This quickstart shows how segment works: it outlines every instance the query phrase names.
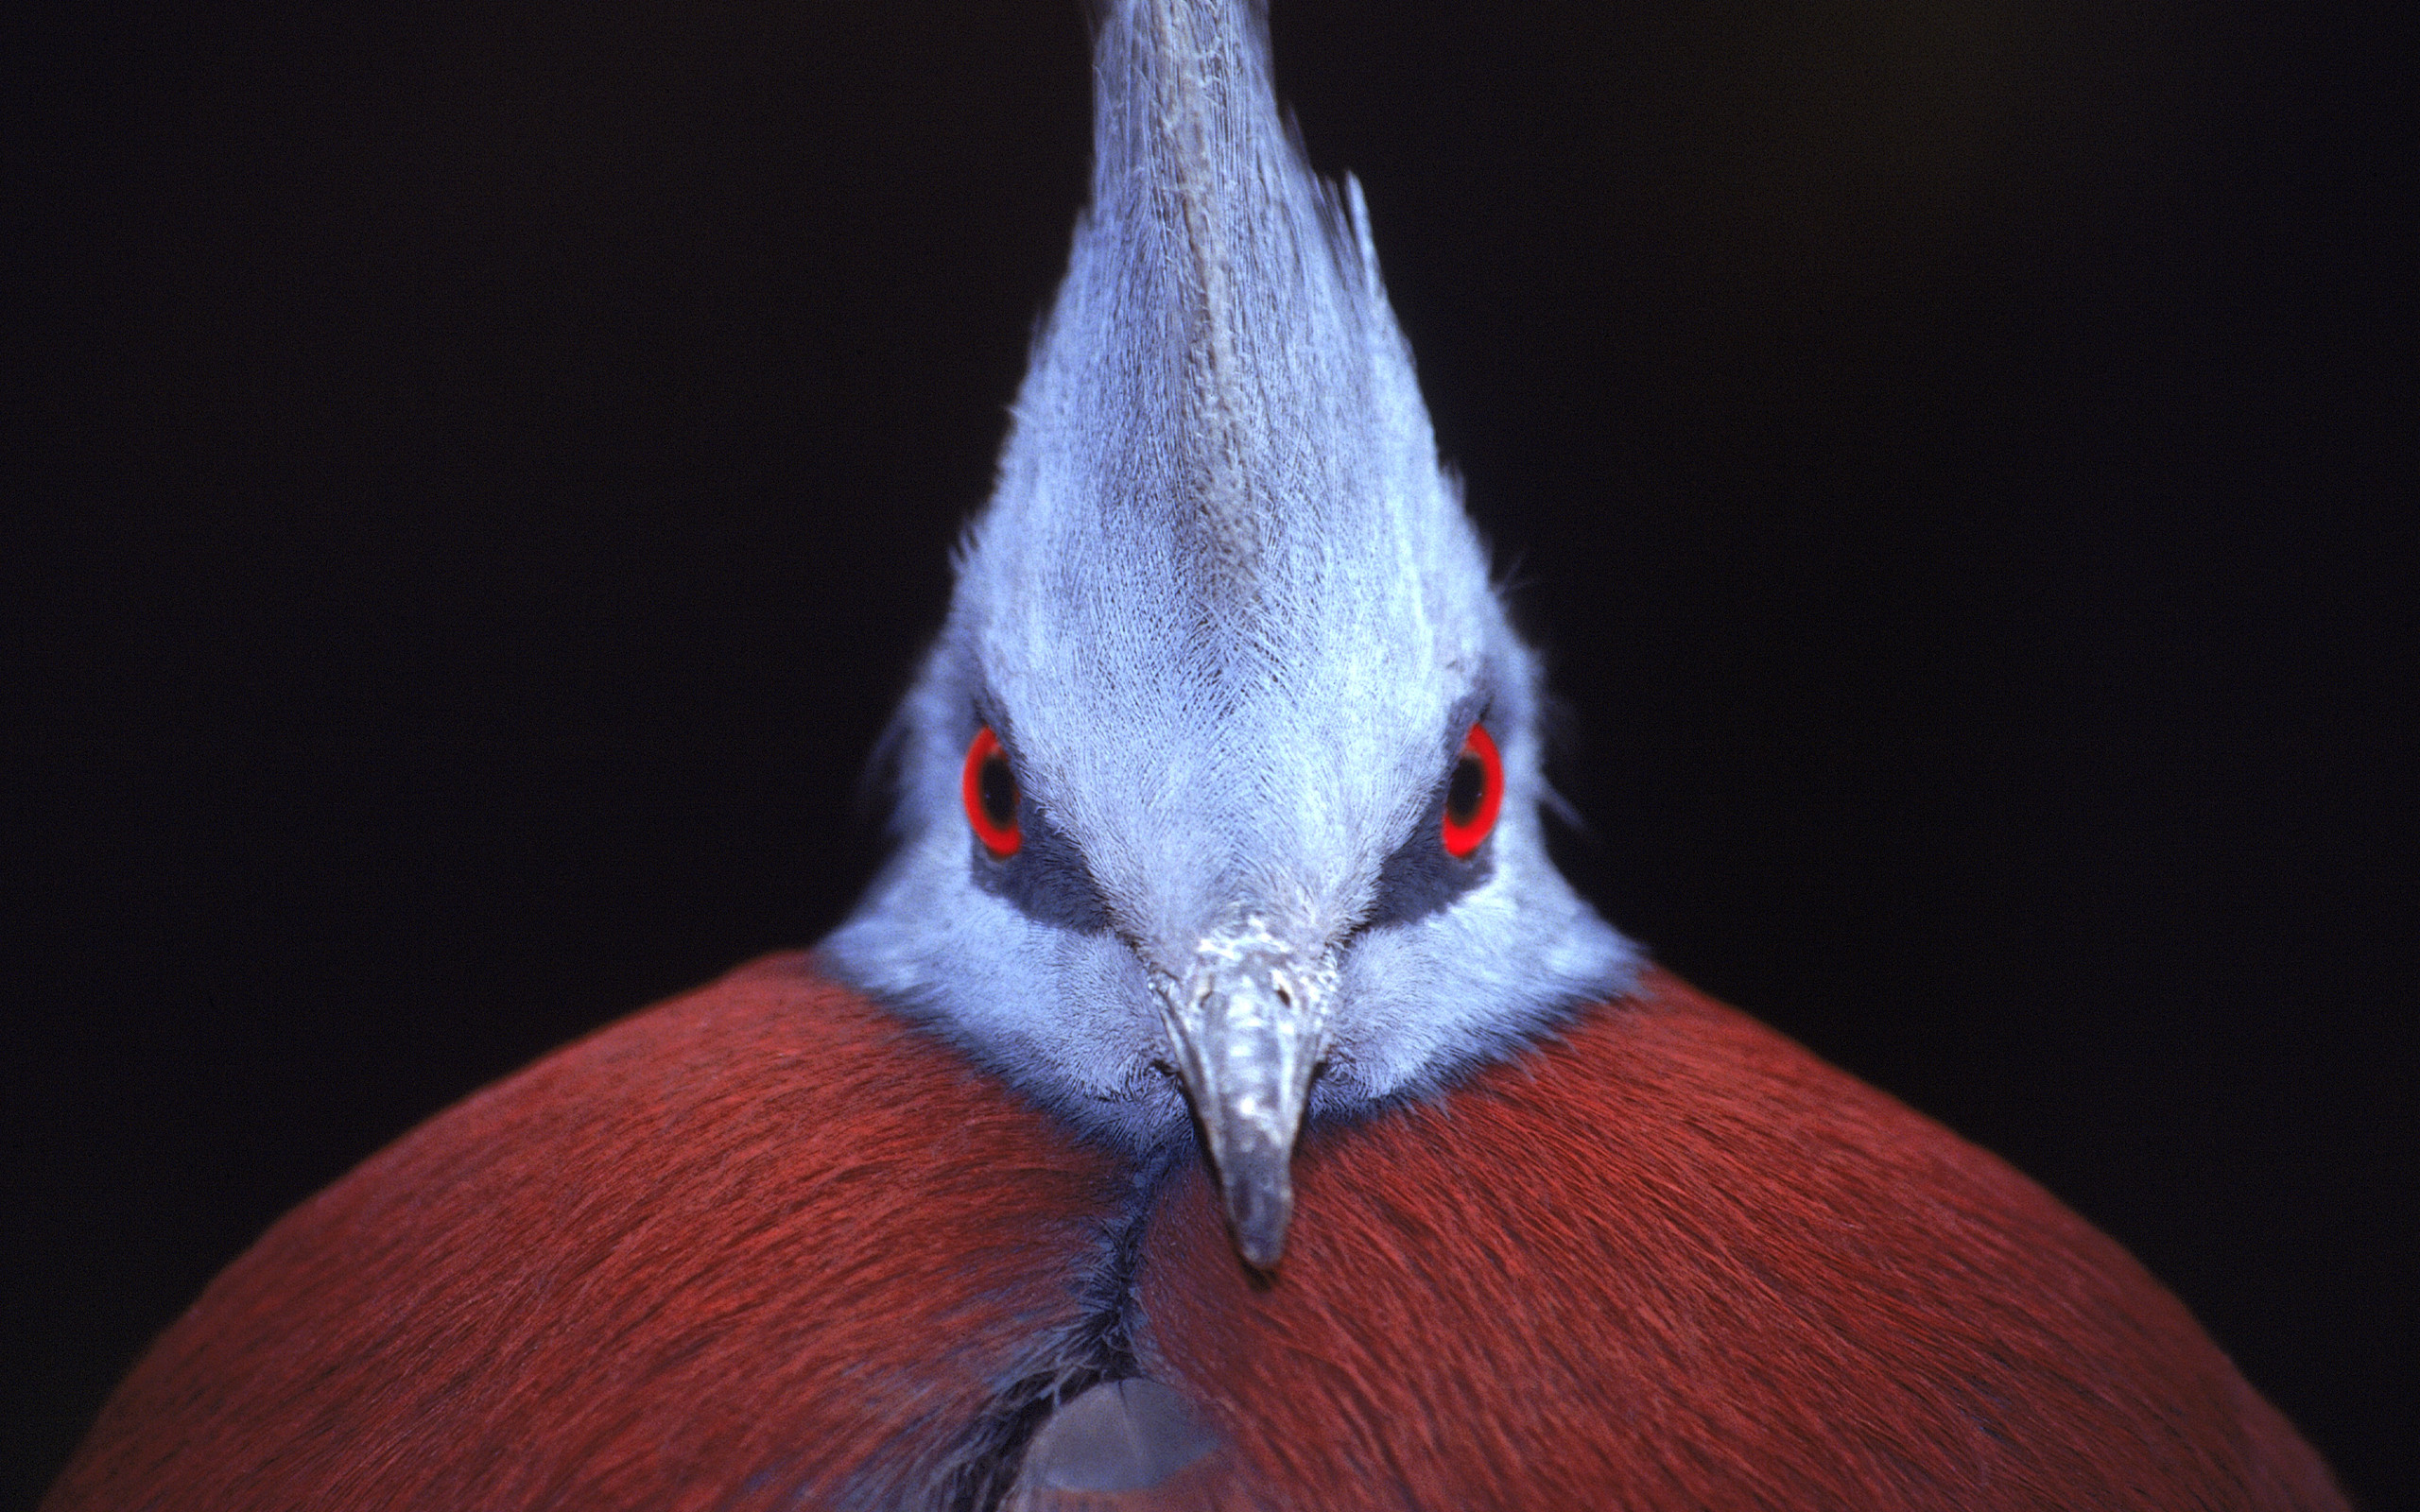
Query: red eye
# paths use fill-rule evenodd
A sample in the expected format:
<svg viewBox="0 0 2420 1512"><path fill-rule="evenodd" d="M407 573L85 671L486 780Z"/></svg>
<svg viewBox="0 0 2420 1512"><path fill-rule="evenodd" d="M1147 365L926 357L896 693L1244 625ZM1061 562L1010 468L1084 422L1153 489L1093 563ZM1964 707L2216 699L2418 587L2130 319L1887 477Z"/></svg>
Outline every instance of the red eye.
<svg viewBox="0 0 2420 1512"><path fill-rule="evenodd" d="M1472 726L1450 776L1442 827L1443 845L1448 853L1458 859L1468 858L1487 839L1496 821L1503 795L1503 777L1499 753L1493 739L1481 725Z"/></svg>
<svg viewBox="0 0 2420 1512"><path fill-rule="evenodd" d="M992 728L982 727L970 746L962 776L963 805L977 835L994 855L1004 858L1016 852L1022 841L1018 816L1019 793L1010 763Z"/></svg>

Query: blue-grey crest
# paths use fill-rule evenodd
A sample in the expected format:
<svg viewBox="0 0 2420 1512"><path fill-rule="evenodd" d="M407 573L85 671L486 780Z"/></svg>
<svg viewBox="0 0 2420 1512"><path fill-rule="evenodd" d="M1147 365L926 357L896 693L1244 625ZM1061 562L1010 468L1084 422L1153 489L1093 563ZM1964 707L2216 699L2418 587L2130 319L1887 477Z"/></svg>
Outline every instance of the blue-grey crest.
<svg viewBox="0 0 2420 1512"><path fill-rule="evenodd" d="M1095 173L1063 286L1036 341L989 504L965 532L947 623L897 717L895 854L825 952L842 976L927 1022L1094 1136L1143 1148L1184 1137L1190 1099L1244 1259L1275 1265L1292 1210L1289 1160L1303 1123L1426 1090L1537 1035L1568 1007L1620 989L1636 956L1552 868L1543 843L1539 665L1510 626L1455 480L1442 470L1409 353L1385 299L1359 186L1318 180L1273 98L1265 16L1253 0L1114 0L1097 20ZM1440 844L1456 767L1475 724L1501 753L1501 816L1467 856ZM989 729L1006 763L986 793L1018 838L1007 854L970 826L969 747Z"/></svg>

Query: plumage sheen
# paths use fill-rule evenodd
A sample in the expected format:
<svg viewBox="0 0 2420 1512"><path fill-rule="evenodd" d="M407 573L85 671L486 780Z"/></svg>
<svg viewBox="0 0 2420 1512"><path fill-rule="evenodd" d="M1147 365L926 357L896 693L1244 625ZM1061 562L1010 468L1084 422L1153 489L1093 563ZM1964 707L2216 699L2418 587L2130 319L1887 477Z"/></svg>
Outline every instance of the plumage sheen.
<svg viewBox="0 0 2420 1512"><path fill-rule="evenodd" d="M777 956L591 1036L438 1116L286 1217L224 1273L133 1370L50 1495L50 1512L105 1508L1141 1509L2342 1508L2325 1467L2138 1263L2006 1164L1643 962L1563 881L1542 849L1538 662L1509 627L1479 541L1439 461L1357 190L1322 185L1278 116L1261 17L1245 0L1115 0L1098 18L1095 181L1058 300L1037 340L993 498L965 534L949 617L895 726L896 852L856 912L817 954Z"/></svg>

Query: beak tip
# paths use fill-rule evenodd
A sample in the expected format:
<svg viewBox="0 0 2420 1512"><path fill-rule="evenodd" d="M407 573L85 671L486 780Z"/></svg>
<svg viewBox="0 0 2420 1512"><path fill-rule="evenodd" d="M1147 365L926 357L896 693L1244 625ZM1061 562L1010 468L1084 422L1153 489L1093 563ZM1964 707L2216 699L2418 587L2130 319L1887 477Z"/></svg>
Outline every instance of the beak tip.
<svg viewBox="0 0 2420 1512"><path fill-rule="evenodd" d="M1229 1184L1225 1194L1228 1219L1237 1251L1243 1260L1256 1270L1273 1272L1281 1260L1290 1222L1292 1204L1291 1185L1281 1178L1274 1182L1241 1181Z"/></svg>
<svg viewBox="0 0 2420 1512"><path fill-rule="evenodd" d="M1280 940L1256 916L1232 930L1203 937L1193 967L1182 980L1171 976L1162 985L1162 1007L1167 1042L1223 1201L1227 1222L1238 1257L1260 1273L1273 1271L1283 1252L1294 1204L1289 1163L1307 1107L1310 1084L1324 1050L1327 1005L1335 991L1335 964L1328 954L1305 953Z"/></svg>

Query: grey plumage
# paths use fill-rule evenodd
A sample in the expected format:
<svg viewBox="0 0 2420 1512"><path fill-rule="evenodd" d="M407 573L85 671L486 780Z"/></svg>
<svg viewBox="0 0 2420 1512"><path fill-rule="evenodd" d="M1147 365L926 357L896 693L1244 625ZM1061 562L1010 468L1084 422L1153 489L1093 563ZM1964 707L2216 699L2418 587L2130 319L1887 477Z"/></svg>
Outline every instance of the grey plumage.
<svg viewBox="0 0 2420 1512"><path fill-rule="evenodd" d="M1244 0L1127 0L1099 20L1093 202L1078 223L1068 274L1033 351L992 500L964 536L950 616L898 718L896 854L826 951L842 975L926 1021L1094 1134L1146 1147L1183 1129L1185 1104L1162 1066L1183 1070L1222 1166L1272 1162L1280 1186L1293 1132L1284 1089L1324 1067L1310 1094L1314 1117L1422 1091L1538 1033L1567 1006L1620 988L1635 957L1553 870L1541 842L1537 662L1510 628L1455 483L1441 471L1409 352L1386 303L1358 187L1321 184L1277 113L1262 15ZM1503 750L1506 799L1498 829L1467 863L1431 857L1444 782L1469 726L1481 718ZM1005 864L972 841L959 786L969 740L988 723L1011 753L1028 844ZM1256 1118L1279 1147L1248 1157L1220 1131L1248 1143ZM1273 1263L1283 1209L1259 1254Z"/></svg>

